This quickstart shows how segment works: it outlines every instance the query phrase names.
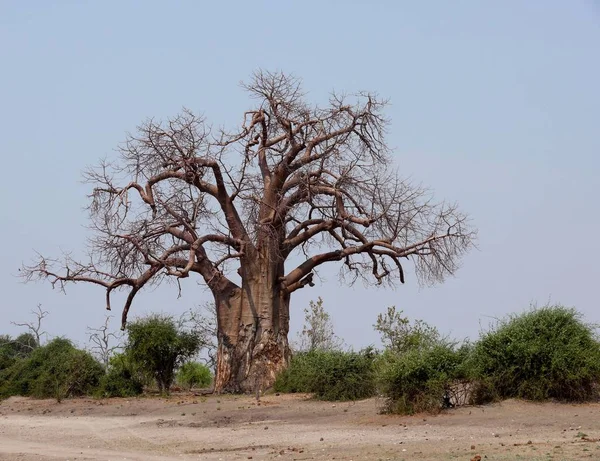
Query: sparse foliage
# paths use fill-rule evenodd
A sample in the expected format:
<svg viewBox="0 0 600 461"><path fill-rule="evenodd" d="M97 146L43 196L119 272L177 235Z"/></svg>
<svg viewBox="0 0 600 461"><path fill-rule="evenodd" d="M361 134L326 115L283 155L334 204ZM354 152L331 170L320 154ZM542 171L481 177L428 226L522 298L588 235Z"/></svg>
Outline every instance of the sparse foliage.
<svg viewBox="0 0 600 461"><path fill-rule="evenodd" d="M333 326L330 315L325 309L323 305L323 301L320 296L316 302L310 300L309 307L304 309L305 317L305 321L300 338L300 350L307 352L319 350L324 351L329 351L340 350L343 345L343 340L334 334Z"/></svg>
<svg viewBox="0 0 600 461"><path fill-rule="evenodd" d="M43 257L21 271L26 280L45 279L60 289L73 282L91 283L105 288L107 308L114 290L129 290L121 318L124 325L137 292L170 278L180 279L198 275L213 293L217 307L219 350L216 371L216 389L222 391L249 391L259 382L272 383L277 372L286 367L290 356L288 341L290 296L297 290L312 285L315 272L325 263L338 263L343 280L392 285L405 281L404 260L411 260L421 283L440 282L457 271L462 255L471 248L475 234L464 214L453 204L435 202L430 192L397 175L385 137L388 121L385 116L386 101L371 93L361 92L352 96L333 93L324 106L307 103L299 80L286 74L258 71L244 88L256 103L240 117L240 126L230 131L213 129L204 119L187 110L167 121L146 120L120 147L116 162L104 162L85 175L93 187L89 209L94 233L90 241L90 260L76 261L68 256L60 260ZM240 285L234 282L233 273L241 279Z"/></svg>
<svg viewBox="0 0 600 461"><path fill-rule="evenodd" d="M396 311L395 305L387 309L386 314L379 313L374 329L380 333L382 342L385 348L395 353L403 353L415 350L428 349L436 345L439 345L445 341L440 335L438 330L434 327L421 320L416 320L411 324L410 320L406 317L402 316L403 311Z"/></svg>
<svg viewBox="0 0 600 461"><path fill-rule="evenodd" d="M211 370L215 370L217 359L217 350L218 346L217 341L218 334L217 321L217 313L215 303L205 303L195 310L189 311L187 322L191 323L191 331L198 335L200 342L200 349L205 356L199 358L205 361L206 366Z"/></svg>

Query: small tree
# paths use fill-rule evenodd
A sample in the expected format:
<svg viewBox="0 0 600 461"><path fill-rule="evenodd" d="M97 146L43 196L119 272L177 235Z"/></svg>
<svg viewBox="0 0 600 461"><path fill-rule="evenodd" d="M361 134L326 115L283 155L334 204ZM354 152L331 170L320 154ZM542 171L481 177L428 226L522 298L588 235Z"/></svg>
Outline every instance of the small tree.
<svg viewBox="0 0 600 461"><path fill-rule="evenodd" d="M87 327L88 333L89 334L90 350L101 362L104 366L105 370L108 370L109 362L112 355L118 350L122 348L120 342L121 338L119 333L109 331L109 322L112 316L106 316L104 324L98 328Z"/></svg>
<svg viewBox="0 0 600 461"><path fill-rule="evenodd" d="M27 331L14 338L9 335L0 335L0 371L8 368L14 364L17 360L26 358L36 349L40 346L42 337L47 334L42 328L42 321L49 313L43 310L39 304L36 309L31 312L35 317L35 321L19 323L17 322L11 322L14 326L25 327Z"/></svg>
<svg viewBox="0 0 600 461"><path fill-rule="evenodd" d="M42 323L43 319L48 316L49 312L42 309L41 304L38 304L36 309L31 311L31 313L35 318L35 320L31 322L24 322L20 323L16 322L11 322L13 325L27 328L28 332L32 335L35 340L34 344L30 342L24 343L25 347L28 347L30 351L36 347L42 345L42 336L47 336L47 332L43 330Z"/></svg>
<svg viewBox="0 0 600 461"><path fill-rule="evenodd" d="M207 355L203 359L206 365L209 369L214 371L217 363L217 351L218 347L217 340L218 331L217 324L217 313L215 303L205 303L195 310L191 310L186 321L191 324L191 328L198 336L201 344L200 349Z"/></svg>
<svg viewBox="0 0 600 461"><path fill-rule="evenodd" d="M379 332L381 336L381 340L385 348L396 353L405 353L412 350L419 349L427 349L437 345L441 345L444 341L436 328L421 320L416 320L411 324L410 320L402 315L403 311L396 311L395 305L388 308L386 313L380 313L374 326L375 330Z"/></svg>
<svg viewBox="0 0 600 461"><path fill-rule="evenodd" d="M141 367L143 371L150 373L154 376L160 393L168 393L174 378L174 371L182 363L197 353L201 345L198 335L193 332L183 330L171 316L159 315L153 315L130 323L127 329L128 333L128 339L125 349L133 361Z"/></svg>
<svg viewBox="0 0 600 461"><path fill-rule="evenodd" d="M209 386L211 384L212 378L211 372L207 366L197 362L186 362L179 368L177 375L177 380L179 384L185 387L189 390L196 386L201 388Z"/></svg>
<svg viewBox="0 0 600 461"><path fill-rule="evenodd" d="M316 351L314 350L329 351L338 350L342 348L343 344L343 340L334 334L333 325L329 313L325 311L322 298L320 296L316 302L310 300L309 307L304 309L305 317L305 323L301 332L300 347L301 351Z"/></svg>

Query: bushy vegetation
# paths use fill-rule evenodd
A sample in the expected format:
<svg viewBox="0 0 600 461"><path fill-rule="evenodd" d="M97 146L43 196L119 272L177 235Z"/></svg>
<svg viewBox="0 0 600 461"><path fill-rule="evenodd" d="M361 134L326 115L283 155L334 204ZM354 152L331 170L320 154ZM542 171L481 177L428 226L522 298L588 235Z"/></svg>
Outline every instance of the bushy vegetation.
<svg viewBox="0 0 600 461"><path fill-rule="evenodd" d="M405 414L425 411L436 412L451 403L451 390L463 383L469 388L465 396L470 403L484 403L492 400L516 397L534 400L555 399L569 401L580 401L598 398L600 386L600 345L593 326L584 322L581 315L575 310L561 306L544 306L500 321L487 332L483 332L477 342L460 346L439 334L437 329L420 320L412 322L393 307L378 316L375 328L381 335L385 349L381 354L316 351L295 354L289 369L280 374L275 384L275 390L283 392L312 392L318 399L339 400L365 398L377 392L385 398L384 411Z"/></svg>
<svg viewBox="0 0 600 461"><path fill-rule="evenodd" d="M192 357L198 352L201 345L201 338L193 332L184 330L171 316L159 315L152 315L130 323L127 329L128 335L125 351L129 358L142 370L152 375L156 382L160 393L168 393L173 382L176 368Z"/></svg>
<svg viewBox="0 0 600 461"><path fill-rule="evenodd" d="M581 315L576 310L559 306L544 306L500 321L487 332L482 333L478 341L471 346L465 346L457 349L447 342L441 341L433 345L427 340L428 347L418 346L396 348L389 348L379 361L379 389L387 398L385 410L390 412L411 413L422 411L436 411L440 409L451 385L461 380L469 382L471 391L471 403L481 403L508 398L523 398L533 400L548 400L581 401L599 398L600 368L600 346L593 326L584 322ZM400 322L403 329L407 322Z"/></svg>
<svg viewBox="0 0 600 461"><path fill-rule="evenodd" d="M185 362L179 369L177 373L177 383L183 387L189 390L195 387L201 388L208 387L212 381L212 375L208 367L198 362Z"/></svg>
<svg viewBox="0 0 600 461"><path fill-rule="evenodd" d="M387 412L406 414L425 411L434 412L440 410L448 396L448 391L452 383L468 374L465 363L469 350L468 344L459 348L452 342L441 336L437 329L421 320L411 321L393 307L389 307L385 313L379 315L373 328L380 333L385 350L377 362L378 390L386 398L383 410Z"/></svg>
<svg viewBox="0 0 600 461"><path fill-rule="evenodd" d="M101 343L107 353L102 356L107 364L103 365L88 352L77 348L67 339L57 338L40 347L34 335L26 333L15 338L5 335L0 337L0 398L16 395L29 396L40 398L53 397L60 401L64 398L85 395L93 395L101 397L127 397L139 395L147 385L155 381L161 393L168 392L173 380L176 368L197 353L202 339L192 331L186 330L181 323L168 316L153 315L131 323L127 329L128 337L122 353L115 353L119 346L108 348L108 342ZM190 385L204 385L211 380L210 372L197 363L184 368L182 377ZM108 337L108 324L104 323L103 337Z"/></svg>
<svg viewBox="0 0 600 461"><path fill-rule="evenodd" d="M481 395L488 398L508 398L515 397L536 400L554 399L572 401L581 401L598 397L598 384L600 380L600 344L597 339L592 325L586 324L576 310L560 306L546 306L520 315L513 315L501 321L488 332L483 334L475 346L470 360L474 375L480 380L483 387Z"/></svg>
<svg viewBox="0 0 600 461"><path fill-rule="evenodd" d="M299 392L312 393L318 399L335 401L364 399L373 396L376 390L375 383L375 354L373 350L368 349L360 352L326 351L318 350L307 352L297 353L292 359L289 368L279 375L274 386L275 391L292 393Z"/></svg>
<svg viewBox="0 0 600 461"><path fill-rule="evenodd" d="M411 414L418 412L437 412L442 408L451 385L459 379L464 379L468 374L465 364L470 350L468 346L457 348L452 344L439 343L427 348L415 348L399 354L392 351L386 351L382 356L378 364L379 374L379 386L381 393L387 398L383 411L392 413Z"/></svg>
<svg viewBox="0 0 600 461"><path fill-rule="evenodd" d="M8 335L0 335L0 372L12 366L17 360L27 358L33 350L39 346L34 336L29 333L24 333L14 338L13 338Z"/></svg>
<svg viewBox="0 0 600 461"><path fill-rule="evenodd" d="M101 397L130 397L140 395L143 391L145 382L149 380L147 376L126 353L119 353L114 355L109 361L108 368L105 374L100 381L99 389L95 394Z"/></svg>
<svg viewBox="0 0 600 461"><path fill-rule="evenodd" d="M63 398L91 394L97 387L104 371L100 363L87 352L76 348L68 339L56 338L45 345L34 349L26 358L18 360L2 372L0 379L0 396L19 395L41 398L54 397L60 402Z"/></svg>
<svg viewBox="0 0 600 461"><path fill-rule="evenodd" d="M312 304L304 331L313 348L293 355L290 366L277 377L274 390L280 392L300 392L313 394L315 398L334 401L363 399L378 394L386 399L383 411L397 413L436 412L450 403L450 391L459 383L467 383L472 404L508 398L543 400L583 401L598 398L600 386L600 345L593 325L587 324L576 310L560 306L547 306L503 319L481 334L477 343L460 345L441 336L437 329L422 321L410 321L393 307L378 317L375 329L380 332L385 348L381 353L369 348L357 353L331 349L321 328L312 327L323 324L333 334L328 315L321 301ZM61 399L74 396L129 397L141 394L144 388L155 382L160 392L168 392L177 372L177 382L186 389L209 386L212 380L210 370L204 365L191 361L202 345L202 337L169 316L154 315L132 322L127 329L128 336L122 353L113 353L106 367L86 351L77 348L67 339L57 338L41 346L33 334L25 333L16 337L0 336L0 398L16 395Z"/></svg>
<svg viewBox="0 0 600 461"><path fill-rule="evenodd" d="M289 367L278 376L274 385L274 391L294 393L298 392L311 393L318 399L335 401L356 400L371 397L376 393L374 364L376 353L371 349L367 349L360 352L347 352L342 350L343 342L334 332L330 315L325 309L323 299L319 298L316 302L311 301L308 308L304 309L305 321L297 346L298 350L293 356Z"/></svg>

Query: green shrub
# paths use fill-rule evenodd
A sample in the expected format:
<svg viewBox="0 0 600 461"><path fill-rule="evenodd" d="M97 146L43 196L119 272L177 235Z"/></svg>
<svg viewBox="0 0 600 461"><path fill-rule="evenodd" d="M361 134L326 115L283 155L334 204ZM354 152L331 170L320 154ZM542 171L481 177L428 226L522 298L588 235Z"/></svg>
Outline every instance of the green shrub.
<svg viewBox="0 0 600 461"><path fill-rule="evenodd" d="M28 357L38 345L34 336L29 333L24 333L13 339L8 335L0 335L0 371L7 369L11 366L18 360Z"/></svg>
<svg viewBox="0 0 600 461"><path fill-rule="evenodd" d="M161 393L168 393L174 378L175 369L181 364L197 353L201 345L201 338L196 334L182 329L171 316L154 315L131 322L127 328L128 334L128 339L124 350L138 369L153 376Z"/></svg>
<svg viewBox="0 0 600 461"><path fill-rule="evenodd" d="M330 314L325 310L324 303L320 296L316 301L309 301L309 307L304 309L305 319L304 325L300 334L298 347L299 351L306 352L318 350L325 351L342 351L343 340L334 333L333 325Z"/></svg>
<svg viewBox="0 0 600 461"><path fill-rule="evenodd" d="M132 360L125 354L115 354L110 360L106 374L101 378L99 388L96 394L101 397L130 397L140 395L143 391L144 383L147 379L135 366Z"/></svg>
<svg viewBox="0 0 600 461"><path fill-rule="evenodd" d="M422 320L416 320L411 323L408 317L403 316L403 311L397 311L395 306L390 306L386 312L378 315L377 320L373 327L380 334L382 343L386 350L400 354L406 352L418 349L428 349L437 345L448 343L447 339L441 336L438 330L434 327Z"/></svg>
<svg viewBox="0 0 600 461"><path fill-rule="evenodd" d="M209 386L212 381L212 376L208 367L200 363L194 362L185 362L179 369L177 373L177 382L183 387L190 389L194 387L204 388Z"/></svg>
<svg viewBox="0 0 600 461"><path fill-rule="evenodd" d="M15 395L32 396L38 398L55 397L59 402L62 398L91 394L97 386L104 372L100 363L91 356L88 352L75 348L71 342L65 339L58 338L53 340L46 345L35 349L27 358L16 361L10 368L4 371L0 395L4 396Z"/></svg>
<svg viewBox="0 0 600 461"><path fill-rule="evenodd" d="M0 338L0 386L2 382L2 371L8 368L13 365L16 359L12 346L12 338L7 335L1 335Z"/></svg>
<svg viewBox="0 0 600 461"><path fill-rule="evenodd" d="M291 393L300 392L312 393L318 399L334 401L341 400L355 400L367 398L373 396L376 390L374 361L375 355L371 349L358 352L326 351L314 351L296 354L292 359L289 367L278 376L274 386L274 391Z"/></svg>
<svg viewBox="0 0 600 461"><path fill-rule="evenodd" d="M469 352L469 347L465 346L458 349L449 344L439 344L426 348L416 348L400 354L388 351L383 354L378 363L380 390L386 398L386 403L383 410L390 413L411 414L419 412L437 412L442 408L446 394L451 384L457 380L466 377L465 362Z"/></svg>
<svg viewBox="0 0 600 461"><path fill-rule="evenodd" d="M504 398L518 397L534 400L554 399L572 401L582 401L598 397L597 385L600 379L600 345L596 338L593 326L584 323L581 315L576 310L557 305L534 309L520 315L511 316L500 322L488 332L483 334L473 350L472 366L477 377L481 379L482 387L479 391L479 399Z"/></svg>

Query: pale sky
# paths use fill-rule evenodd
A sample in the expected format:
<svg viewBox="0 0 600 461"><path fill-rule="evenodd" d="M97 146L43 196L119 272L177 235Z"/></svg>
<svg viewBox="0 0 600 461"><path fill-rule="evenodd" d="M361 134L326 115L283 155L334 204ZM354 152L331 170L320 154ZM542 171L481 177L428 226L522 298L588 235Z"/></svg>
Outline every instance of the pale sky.
<svg viewBox="0 0 600 461"><path fill-rule="evenodd" d="M394 305L410 317L424 319L455 338L474 337L492 318L527 309L530 303L558 302L578 308L589 321L600 323L597 285L600 275L600 2L575 0L489 1L225 1L0 1L0 149L2 160L0 235L4 248L0 262L0 333L19 333L10 321L24 321L39 302L50 314L45 327L54 336L66 335L84 346L86 326L100 326L105 314L103 289L87 285L71 286L65 296L44 283L24 285L15 275L21 263L31 260L36 252L60 256L61 249L82 252L87 235L85 206L90 187L81 183L81 171L102 157L115 155L114 149L145 117L168 118L185 106L204 115L216 125L235 126L252 103L238 85L256 69L281 70L303 78L310 102L323 103L331 90L346 91L373 90L392 101L387 113L392 122L388 139L401 174L434 189L437 199L458 202L479 230L479 249L467 255L457 276L434 288L420 288L412 271L407 276L407 283L395 290L341 286L337 279L337 267L331 266L314 288L301 290L292 297L292 331L299 330L307 302L321 295L339 336L356 349L379 341L371 325L387 306ZM210 299L208 291L189 281L180 300L173 286L138 295L131 312L133 316L156 310L178 314ZM111 324L118 329L118 310Z"/></svg>

